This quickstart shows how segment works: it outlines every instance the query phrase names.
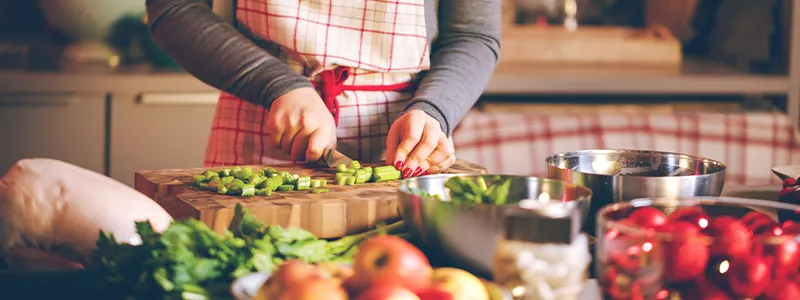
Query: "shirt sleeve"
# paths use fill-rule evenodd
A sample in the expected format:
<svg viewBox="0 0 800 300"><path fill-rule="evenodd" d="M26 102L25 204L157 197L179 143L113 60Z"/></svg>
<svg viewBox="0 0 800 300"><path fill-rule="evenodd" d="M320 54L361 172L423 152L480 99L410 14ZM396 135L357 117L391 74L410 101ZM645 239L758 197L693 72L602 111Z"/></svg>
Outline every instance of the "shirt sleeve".
<svg viewBox="0 0 800 300"><path fill-rule="evenodd" d="M313 87L309 81L226 22L211 10L212 0L147 0L146 4L150 29L155 42L188 72L207 84L247 101L269 107L276 98L294 89L304 87Z"/></svg>
<svg viewBox="0 0 800 300"><path fill-rule="evenodd" d="M499 58L501 22L500 0L440 0L439 13L439 36L432 46L431 68L421 81L415 96L406 109L420 109L439 121L443 130L448 136L481 95L489 81Z"/></svg>

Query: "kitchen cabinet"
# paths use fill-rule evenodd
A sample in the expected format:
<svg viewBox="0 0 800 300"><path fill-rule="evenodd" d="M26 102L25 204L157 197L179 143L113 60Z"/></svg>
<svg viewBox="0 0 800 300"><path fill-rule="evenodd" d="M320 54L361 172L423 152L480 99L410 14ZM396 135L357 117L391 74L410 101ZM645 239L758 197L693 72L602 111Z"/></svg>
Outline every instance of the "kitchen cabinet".
<svg viewBox="0 0 800 300"><path fill-rule="evenodd" d="M110 114L110 168L109 176L130 186L134 185L134 175L137 170L202 167L205 149L219 92L211 92L191 92L181 93L163 92L117 93L112 94Z"/></svg>
<svg viewBox="0 0 800 300"><path fill-rule="evenodd" d="M24 158L39 157L58 159L101 173L105 173L106 93L41 93L31 92L29 93L0 93L0 136L3 140L0 147L0 172L4 172L17 161Z"/></svg>

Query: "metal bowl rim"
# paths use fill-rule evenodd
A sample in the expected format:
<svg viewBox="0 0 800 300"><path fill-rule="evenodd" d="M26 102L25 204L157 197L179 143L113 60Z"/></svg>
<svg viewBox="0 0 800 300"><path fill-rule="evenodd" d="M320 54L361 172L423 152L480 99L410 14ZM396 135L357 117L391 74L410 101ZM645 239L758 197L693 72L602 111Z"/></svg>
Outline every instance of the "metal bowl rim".
<svg viewBox="0 0 800 300"><path fill-rule="evenodd" d="M542 177L515 175L493 174L480 174L458 173L449 173L445 174L428 175L421 177L415 177L404 179L398 182L397 187L398 193L411 196L419 196L420 199L434 201L438 201L446 203L453 203L438 200L431 197L415 195L408 190L408 183L429 178L439 178L443 177L447 178L456 177L467 177L490 176L495 176L519 178L530 180L531 179L545 183L561 183L565 186L572 186L586 191L586 201L590 200L593 194L592 190L586 186L572 183L562 180L550 178ZM518 206L517 202L499 205L481 204L475 204L469 206L471 207L513 207Z"/></svg>
<svg viewBox="0 0 800 300"><path fill-rule="evenodd" d="M612 175L586 172L577 170L575 172L592 175L603 176L615 176L637 178L650 178L654 179L669 178L702 177L707 176L711 176L719 174L724 174L727 169L725 164L717 160L706 157L677 152L660 151L652 150L609 149L589 149L587 150L581 150L561 152L550 155L546 159L547 165L561 170L571 170L557 166L554 162L555 159L562 159L571 157L590 156L597 154L623 154L627 153L640 154L655 154L673 157L688 159L696 161L708 162L720 168L718 171L697 175L669 176L650 176L628 175Z"/></svg>

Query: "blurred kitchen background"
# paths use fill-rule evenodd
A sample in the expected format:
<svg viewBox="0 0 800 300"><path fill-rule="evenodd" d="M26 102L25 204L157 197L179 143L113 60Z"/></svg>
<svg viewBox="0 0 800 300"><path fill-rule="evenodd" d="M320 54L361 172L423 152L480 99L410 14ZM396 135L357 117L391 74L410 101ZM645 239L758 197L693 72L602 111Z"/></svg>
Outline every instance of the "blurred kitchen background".
<svg viewBox="0 0 800 300"><path fill-rule="evenodd" d="M586 148L650 148L703 155L724 161L733 170L729 182L752 185L772 183L768 165L799 163L797 125L800 118L800 30L791 31L800 20L800 10L789 0L503 0L504 30L500 65L482 98L454 135L459 157L486 165L492 172L543 175L545 155L556 152ZM153 43L145 23L144 0L0 0L0 139L0 171L24 157L51 157L71 162L133 186L135 170L201 167L218 92L187 74ZM215 0L215 11L229 21L233 19L230 0ZM658 134L672 135L677 145L645 139L658 139ZM674 124L674 132L652 129L662 123ZM721 134L706 133L708 126L718 126ZM608 124L624 122L625 131ZM755 133L747 128L771 128Z"/></svg>

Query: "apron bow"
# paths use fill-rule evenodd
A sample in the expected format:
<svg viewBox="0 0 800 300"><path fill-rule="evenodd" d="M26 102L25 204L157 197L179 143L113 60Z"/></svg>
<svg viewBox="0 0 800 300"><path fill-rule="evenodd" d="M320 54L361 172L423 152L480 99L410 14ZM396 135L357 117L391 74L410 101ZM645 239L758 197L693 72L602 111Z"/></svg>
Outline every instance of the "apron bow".
<svg viewBox="0 0 800 300"><path fill-rule="evenodd" d="M326 70L320 73L320 82L319 87L321 96L326 106L333 115L336 126L338 127L339 115L340 110L339 107L339 103L337 97L345 90L344 83L349 76L349 70L345 67L338 67L332 70Z"/></svg>

